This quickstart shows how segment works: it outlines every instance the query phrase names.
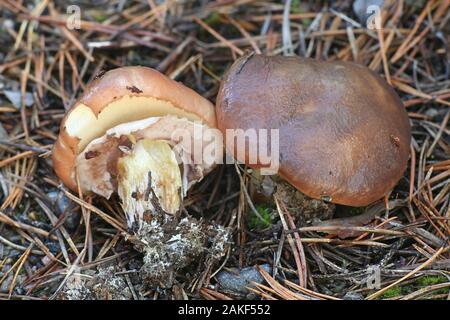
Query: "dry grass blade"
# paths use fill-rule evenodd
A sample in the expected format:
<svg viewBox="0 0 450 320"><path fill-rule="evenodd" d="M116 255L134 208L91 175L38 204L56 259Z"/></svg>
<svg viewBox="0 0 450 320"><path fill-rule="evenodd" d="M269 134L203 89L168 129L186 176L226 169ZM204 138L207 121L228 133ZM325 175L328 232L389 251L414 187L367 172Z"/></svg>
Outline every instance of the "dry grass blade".
<svg viewBox="0 0 450 320"><path fill-rule="evenodd" d="M306 259L304 253L303 247L298 233L294 233L295 241L295 245L294 240L290 234L287 235L287 237L296 261L299 279L300 286L306 288L307 284L307 276ZM295 229L295 226L286 208L282 202L281 202L275 194L274 199L284 228L287 232L289 229L288 225L286 222L284 216L285 214L287 218L291 227Z"/></svg>
<svg viewBox="0 0 450 320"><path fill-rule="evenodd" d="M231 300L233 299L224 294L217 291L212 290L207 288L202 288L200 291L200 292L206 299L211 300Z"/></svg>

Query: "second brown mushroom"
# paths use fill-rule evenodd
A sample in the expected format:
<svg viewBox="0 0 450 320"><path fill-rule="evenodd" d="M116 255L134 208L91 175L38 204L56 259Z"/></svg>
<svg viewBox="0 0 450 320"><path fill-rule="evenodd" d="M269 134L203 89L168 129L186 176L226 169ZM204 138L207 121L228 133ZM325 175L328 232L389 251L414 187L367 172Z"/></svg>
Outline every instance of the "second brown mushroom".
<svg viewBox="0 0 450 320"><path fill-rule="evenodd" d="M218 127L225 134L230 129L267 129L279 129L279 175L300 191L310 197L348 206L365 206L387 195L403 175L408 160L411 135L408 116L397 94L382 78L364 66L346 62L321 62L296 57L268 56L250 54L237 60L227 72L219 90L216 107ZM242 157L233 146L235 137L226 136L226 144L229 152L238 160L254 168L261 168L261 162L249 163L249 157L259 158L248 147Z"/></svg>

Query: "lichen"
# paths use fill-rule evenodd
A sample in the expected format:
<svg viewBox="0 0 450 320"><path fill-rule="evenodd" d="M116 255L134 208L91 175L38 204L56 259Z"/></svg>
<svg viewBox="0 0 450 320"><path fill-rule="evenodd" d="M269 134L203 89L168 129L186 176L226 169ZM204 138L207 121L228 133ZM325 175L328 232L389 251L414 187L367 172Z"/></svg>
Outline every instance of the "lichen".
<svg viewBox="0 0 450 320"><path fill-rule="evenodd" d="M120 271L117 266L112 266L100 267L96 273L92 274L92 271L88 271L84 274L77 272L72 273L66 282L65 285L60 294L60 299L71 300L129 300L133 298L131 291L122 275L116 275Z"/></svg>
<svg viewBox="0 0 450 320"><path fill-rule="evenodd" d="M222 227L199 220L192 217L185 217L180 220L175 217L166 215L161 219L153 219L149 222L144 222L142 226L138 231L136 235L140 242L135 247L144 254L143 261L143 265L140 271L140 275L147 285L153 288L157 287L168 288L172 286L178 271L191 265L208 262L215 262L224 255L226 246L229 242L230 235L228 230Z"/></svg>

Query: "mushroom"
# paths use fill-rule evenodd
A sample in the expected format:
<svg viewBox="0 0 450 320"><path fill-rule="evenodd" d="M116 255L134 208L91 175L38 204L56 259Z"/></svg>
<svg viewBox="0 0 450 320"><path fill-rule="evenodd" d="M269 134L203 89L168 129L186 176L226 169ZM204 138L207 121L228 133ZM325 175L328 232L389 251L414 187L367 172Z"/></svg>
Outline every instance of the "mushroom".
<svg viewBox="0 0 450 320"><path fill-rule="evenodd" d="M203 132L216 127L214 108L210 102L192 90L152 69L138 66L118 68L107 72L91 83L83 94L67 113L62 121L58 138L54 146L52 157L55 171L66 186L75 191L80 187L82 193L94 193L109 198L115 191L119 195L130 227L143 221L145 213L159 211L172 215L177 212L188 189L212 169L216 163L208 158L194 159L195 149L199 147L202 152L213 140Z"/></svg>
<svg viewBox="0 0 450 320"><path fill-rule="evenodd" d="M238 59L227 72L219 90L216 107L218 128L224 133L232 129L242 129L243 133L250 129L279 129L279 160L278 175L307 196L349 206L365 206L387 195L402 176L408 161L411 136L409 120L406 111L394 90L379 76L364 66L347 62L323 62L295 57L269 56L249 54ZM249 147L240 155L234 145L235 136L226 135L226 146L234 158L255 168L263 167L259 153ZM273 144L269 136L266 145L257 147L270 149ZM249 164L252 157L258 161Z"/></svg>

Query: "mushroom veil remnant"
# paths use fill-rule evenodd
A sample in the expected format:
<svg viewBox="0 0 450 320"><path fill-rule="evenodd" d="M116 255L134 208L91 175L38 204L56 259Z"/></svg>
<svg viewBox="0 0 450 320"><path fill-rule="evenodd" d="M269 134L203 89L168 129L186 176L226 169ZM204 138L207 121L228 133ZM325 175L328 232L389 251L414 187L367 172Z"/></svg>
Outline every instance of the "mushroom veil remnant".
<svg viewBox="0 0 450 320"><path fill-rule="evenodd" d="M206 130L216 128L216 123L213 105L194 91L152 69L144 67L122 67L108 72L92 82L84 93L68 112L62 121L59 135L53 150L53 162L56 173L70 189L77 191L78 185L84 193L91 192L108 198L115 192L119 194L130 227L143 221L144 214L160 210L167 214L175 214L180 208L183 197L191 186L198 181L214 167L215 163L206 159L195 160L192 145L200 146L200 152L213 141L202 134Z"/></svg>
<svg viewBox="0 0 450 320"><path fill-rule="evenodd" d="M402 176L407 164L411 134L408 116L397 94L382 78L364 66L347 62L322 62L297 57L267 56L251 54L238 59L227 72L221 85L217 99L216 108L218 127L223 133L230 129L279 129L279 175L300 191L310 197L350 206L365 206L385 196L396 184ZM248 163L252 150L246 152L242 158L230 146L233 141L226 139L227 149L240 161L257 168L260 164Z"/></svg>

